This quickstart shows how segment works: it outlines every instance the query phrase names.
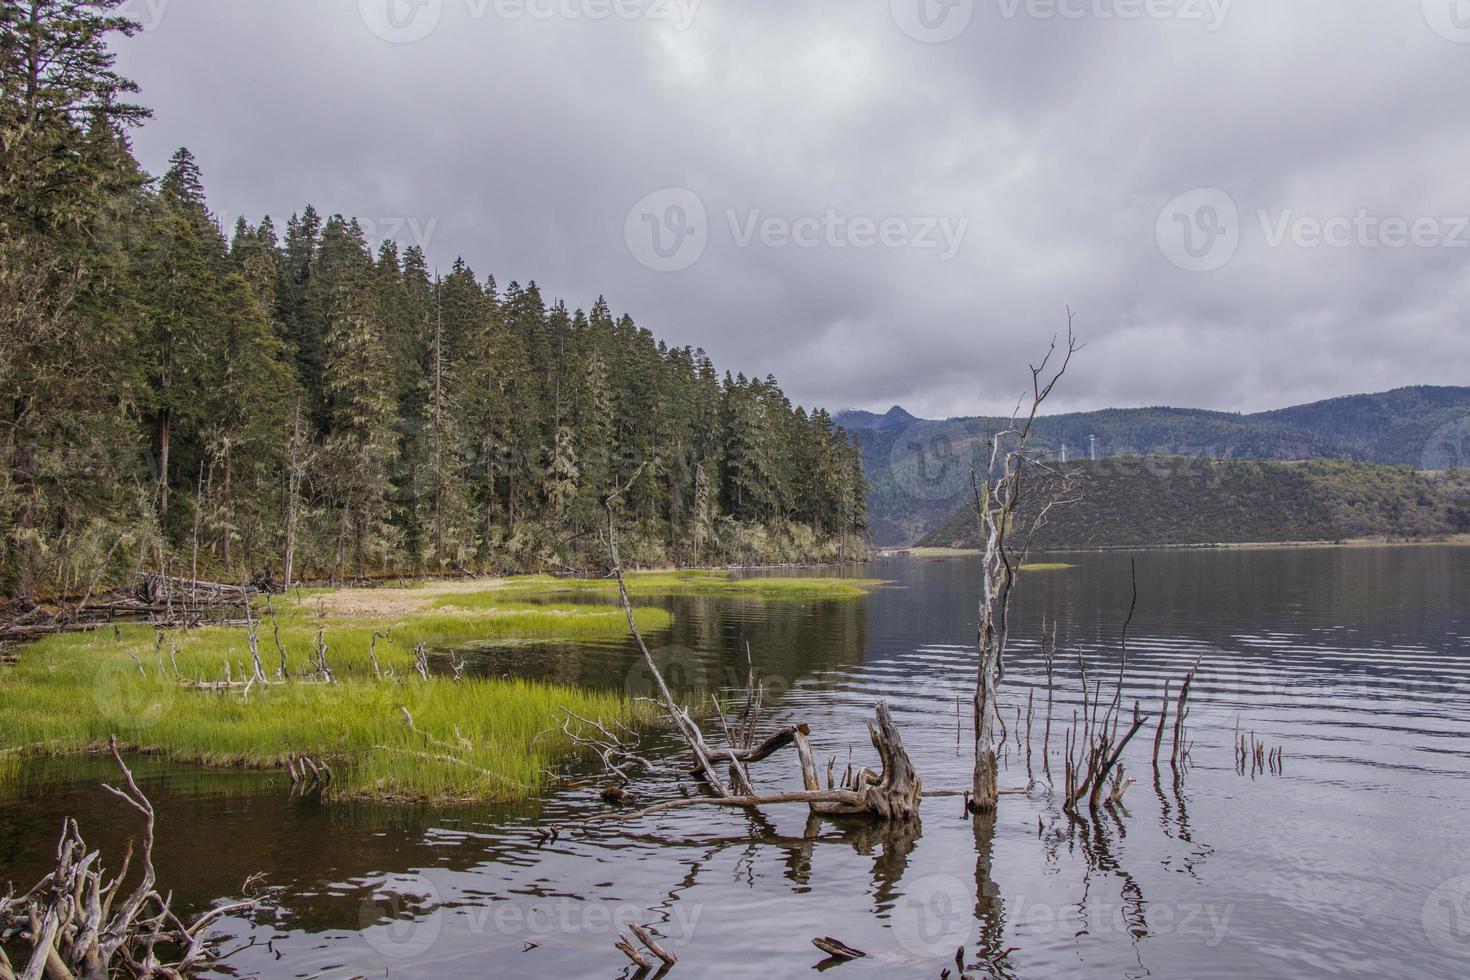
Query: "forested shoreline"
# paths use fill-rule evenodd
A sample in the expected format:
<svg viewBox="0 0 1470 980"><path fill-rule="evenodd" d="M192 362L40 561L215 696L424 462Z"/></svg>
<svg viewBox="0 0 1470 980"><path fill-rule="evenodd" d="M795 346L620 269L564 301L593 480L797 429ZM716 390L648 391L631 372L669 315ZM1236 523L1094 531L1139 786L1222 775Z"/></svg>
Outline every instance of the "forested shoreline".
<svg viewBox="0 0 1470 980"><path fill-rule="evenodd" d="M386 242L372 252L357 221L305 207L278 230L269 217L221 230L209 208L199 162L181 148L160 180L151 179L134 158L127 134L149 111L127 101L137 87L114 71L108 40L134 32L116 4L47 3L4 3L0 298L4 308L0 419L0 593L24 603L58 593L77 594L145 567L235 581L258 575L273 580L584 567L601 555L602 497L632 480L618 501L624 559L641 564L843 560L865 553L866 489L857 447L826 411L795 408L775 380L719 373L702 350L669 346L599 299L586 312L543 297L535 282L498 284L460 260L440 275L420 248Z"/></svg>

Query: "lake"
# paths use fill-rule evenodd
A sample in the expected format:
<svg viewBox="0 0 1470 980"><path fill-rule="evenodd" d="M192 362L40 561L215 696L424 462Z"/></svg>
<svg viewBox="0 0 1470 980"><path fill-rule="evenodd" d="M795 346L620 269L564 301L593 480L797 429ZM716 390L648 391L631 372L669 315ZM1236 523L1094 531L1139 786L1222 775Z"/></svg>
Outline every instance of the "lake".
<svg viewBox="0 0 1470 980"><path fill-rule="evenodd" d="M1162 552L1064 556L1072 569L1027 573L1015 604L1005 715L1010 724L1035 693L1032 768L1042 790L1004 797L994 818L965 819L959 799L926 799L920 828L810 818L802 806L773 807L761 814L695 809L538 839L537 828L603 812L596 770L570 765L564 788L518 807L434 812L292 800L283 774L210 773L138 760L137 773L159 810L159 878L190 911L237 893L248 874L264 871L276 901L254 920L225 923L244 948L226 972L274 977L633 977L613 943L629 921L648 924L681 959L671 976L802 977L825 958L809 941L833 935L869 956L834 968L841 977L939 977L961 946L974 977L1417 977L1459 980L1470 960L1470 849L1464 841L1470 782L1470 547L1430 547ZM718 597L669 597L674 627L649 639L679 688L717 687L743 681L747 648L775 694L766 726L807 720L820 767L876 764L864 727L878 699L887 699L927 790L968 786L968 720L955 713L972 688L978 578L975 559L890 558L844 572L892 583L857 601L766 602ZM1198 662L1187 775L1153 777L1151 726L1124 757L1134 784L1116 813L1074 822L1047 796L1040 743L1046 687L1038 643L1043 615L1059 624L1051 766L1060 782L1061 733L1080 700L1078 655L1109 697L1135 568L1139 593L1123 697L1156 719L1162 692ZM0 798L0 877L28 885L44 872L64 815L78 816L83 834L114 868L137 820L96 786L115 775L101 759L24 765ZM631 644L487 646L467 652L474 671L544 677L648 693ZM1238 730L1284 752L1281 773L1239 772L1232 747ZM755 768L761 788L800 787L794 757L785 751ZM1001 786L1027 786L1025 746L1010 742ZM665 779L637 787L645 803L678 794Z"/></svg>

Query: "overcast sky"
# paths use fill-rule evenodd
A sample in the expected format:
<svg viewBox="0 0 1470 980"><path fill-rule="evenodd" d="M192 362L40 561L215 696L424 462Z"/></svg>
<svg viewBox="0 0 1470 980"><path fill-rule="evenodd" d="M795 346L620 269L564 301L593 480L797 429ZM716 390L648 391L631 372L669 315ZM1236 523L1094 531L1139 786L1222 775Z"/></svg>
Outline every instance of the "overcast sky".
<svg viewBox="0 0 1470 980"><path fill-rule="evenodd" d="M585 308L600 294L668 342L706 347L721 369L775 375L801 403L883 410L895 402L928 417L1008 410L1069 304L1088 348L1057 398L1056 409L1167 404L1249 411L1406 384L1470 384L1470 0L133 0L129 10L148 29L120 46L121 63L157 115L135 138L144 165L160 173L172 148L188 144L203 164L212 205L226 221L270 213L278 224L305 204L363 217L370 233L422 244L442 268L462 254L480 276L538 281L546 294Z"/></svg>

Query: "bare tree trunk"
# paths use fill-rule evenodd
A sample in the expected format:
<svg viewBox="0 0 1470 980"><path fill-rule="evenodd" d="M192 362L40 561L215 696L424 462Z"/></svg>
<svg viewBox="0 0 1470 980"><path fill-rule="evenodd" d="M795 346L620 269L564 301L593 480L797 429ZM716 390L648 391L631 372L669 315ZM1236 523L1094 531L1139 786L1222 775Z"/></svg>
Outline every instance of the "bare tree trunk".
<svg viewBox="0 0 1470 980"><path fill-rule="evenodd" d="M160 411L157 434L159 446L157 481L157 503L160 528L165 527L169 503L169 486L171 427L171 412L167 407Z"/></svg>
<svg viewBox="0 0 1470 980"><path fill-rule="evenodd" d="M495 466L492 446L486 452L487 457L485 479L484 538L484 543L487 550L492 547L495 507Z"/></svg>
<svg viewBox="0 0 1470 980"><path fill-rule="evenodd" d="M972 776L973 810L988 814L998 806L997 731L1003 729L997 698L1005 673L1005 657L1009 632L1009 607L1019 571L1027 559L1035 533L1044 525L1049 511L1067 495L1068 485L1064 475L1059 488L1028 517L1023 518L1019 508L1030 483L1025 478L1031 466L1045 467L1045 454L1027 449L1036 416L1079 348L1072 332L1072 315L1069 309L1067 342L1059 365L1051 372L1047 367L1059 350L1055 339L1041 364L1031 367L1032 388L1029 411L1014 413L1008 427L992 436L985 474L973 473L974 506L985 545L982 560L982 585L977 642L977 673L973 707L975 758Z"/></svg>
<svg viewBox="0 0 1470 980"><path fill-rule="evenodd" d="M346 552L350 518L348 508L342 507L340 513L339 531L335 556L332 580L334 585L340 583L343 569L346 559Z"/></svg>
<svg viewBox="0 0 1470 980"><path fill-rule="evenodd" d="M231 538L233 516L231 494L232 468L230 454L227 448L222 464L222 523L221 558L224 570L229 573L232 565Z"/></svg>
<svg viewBox="0 0 1470 980"><path fill-rule="evenodd" d="M283 551L283 589L289 591L293 582L300 489L302 476L301 415L301 406L299 398L295 406L289 452L285 524L285 537Z"/></svg>
<svg viewBox="0 0 1470 980"><path fill-rule="evenodd" d="M360 505L356 510L353 521L354 548L356 561L357 575L360 580L366 577L366 569L365 538L366 522L365 507Z"/></svg>
<svg viewBox="0 0 1470 980"><path fill-rule="evenodd" d="M512 464L508 478L507 508L508 522L508 533L514 537L516 524L515 491L516 482L515 477L514 458Z"/></svg>
<svg viewBox="0 0 1470 980"><path fill-rule="evenodd" d="M975 757L972 778L973 805L978 813L992 812L998 804L999 794L997 754L995 750L998 709L996 702L997 673L988 654L983 654L982 666L974 697L975 741Z"/></svg>

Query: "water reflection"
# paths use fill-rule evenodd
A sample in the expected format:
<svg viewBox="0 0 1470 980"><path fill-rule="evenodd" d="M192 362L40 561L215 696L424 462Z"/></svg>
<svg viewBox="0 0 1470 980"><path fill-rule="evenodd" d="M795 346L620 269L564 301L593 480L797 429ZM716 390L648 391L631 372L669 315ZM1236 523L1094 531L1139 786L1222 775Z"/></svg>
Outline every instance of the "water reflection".
<svg viewBox="0 0 1470 980"><path fill-rule="evenodd" d="M1204 657L1192 723L1194 769L1179 782L1166 767L1096 817L1067 818L1046 788L1061 770L1062 732L1081 704L1076 655L1111 679L1127 591L1127 556L1077 556L1073 571L1029 576L1013 610L1020 629L1009 665L1005 786L1037 785L1032 796L1006 796L998 815L962 820L958 800L926 800L922 825L899 829L813 817L793 806L755 814L691 811L621 828L597 824L545 843L536 830L551 821L568 827L603 807L588 769L568 767L563 790L523 806L435 812L291 801L281 776L202 773L142 761L138 776L160 811L159 874L191 913L236 890L250 872L267 870L280 905L253 924L231 923L240 938L261 940L232 969L269 976L606 977L628 972L611 943L630 920L669 938L687 975L798 976L823 959L809 939L832 934L870 954L841 968L841 976L938 976L959 950L972 976L1456 976L1470 952L1441 928L1426 939L1427 901L1457 875L1466 874L1461 824L1470 797L1464 720L1470 707L1469 549L1425 548L1294 552L1164 553L1137 556L1140 596L1124 693L1151 713L1169 682ZM973 679L976 573L968 562L899 560L856 571L896 582L861 602L769 602L708 596L666 599L675 623L651 642L678 654L690 689L742 683L748 650L775 690L770 725L808 721L817 759L872 764L864 724L877 698L887 698L927 789L964 787L969 768L954 707ZM83 832L112 864L138 829L127 812L95 791L107 765L87 760L30 766L0 804L0 879L38 879L64 813L84 814ZM472 670L638 691L638 658L629 644L484 646L466 651ZM1287 750L1286 774L1251 783L1232 764L1237 727ZM1048 683L1040 626L1043 613L1059 623L1049 739L1043 733ZM795 761L777 755L754 773L761 788L797 785ZM1150 769L1151 741L1140 736L1127 759L1134 774ZM645 790L648 802L676 791L665 783Z"/></svg>

